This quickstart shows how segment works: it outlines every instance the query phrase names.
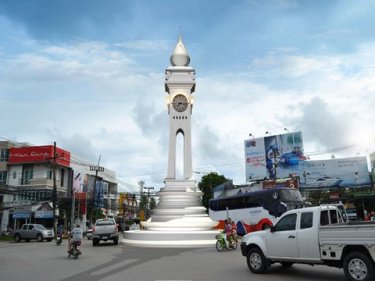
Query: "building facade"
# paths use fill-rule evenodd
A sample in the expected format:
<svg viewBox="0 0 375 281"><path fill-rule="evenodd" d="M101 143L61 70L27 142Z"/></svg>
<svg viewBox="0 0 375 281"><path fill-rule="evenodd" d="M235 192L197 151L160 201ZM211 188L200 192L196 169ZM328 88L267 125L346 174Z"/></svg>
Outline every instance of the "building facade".
<svg viewBox="0 0 375 281"><path fill-rule="evenodd" d="M92 207L102 209L103 213L109 216L116 216L118 212L118 204L117 181L115 172L105 168L100 172L92 171L89 164L80 165L72 164L70 152L53 145L37 146L32 146L26 143L19 143L8 141L0 142L0 232L8 228L15 229L28 222L39 223L52 228L55 208L55 223L64 223L66 227L72 221L84 222L86 218L87 202L94 202ZM100 200L94 201L93 197ZM59 202L64 205L60 207ZM74 212L72 217L70 211Z"/></svg>

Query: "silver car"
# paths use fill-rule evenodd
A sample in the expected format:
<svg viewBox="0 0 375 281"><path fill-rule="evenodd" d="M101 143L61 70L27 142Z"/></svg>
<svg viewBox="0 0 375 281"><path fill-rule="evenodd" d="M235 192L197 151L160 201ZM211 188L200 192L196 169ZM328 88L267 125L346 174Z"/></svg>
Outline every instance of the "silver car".
<svg viewBox="0 0 375 281"><path fill-rule="evenodd" d="M32 239L36 239L38 242L42 242L45 238L48 241L52 241L52 240L54 236L54 232L52 229L48 229L43 226L44 225L38 224L24 224L21 229L19 229L14 232L14 236L15 242L19 242L23 239L28 242Z"/></svg>

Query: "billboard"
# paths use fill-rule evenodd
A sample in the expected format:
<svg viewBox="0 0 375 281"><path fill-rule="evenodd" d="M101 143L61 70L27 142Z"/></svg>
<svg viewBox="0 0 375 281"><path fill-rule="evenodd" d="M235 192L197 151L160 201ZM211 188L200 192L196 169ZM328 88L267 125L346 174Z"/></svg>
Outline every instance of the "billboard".
<svg viewBox="0 0 375 281"><path fill-rule="evenodd" d="M104 206L104 186L103 181L98 180L97 182L96 180L95 197L94 201L95 207L99 208L103 208Z"/></svg>
<svg viewBox="0 0 375 281"><path fill-rule="evenodd" d="M48 145L46 146L34 146L15 148L9 148L9 159L8 163L11 164L27 163L46 162L53 162L53 157L54 145ZM56 163L62 166L69 167L70 165L70 152L56 147Z"/></svg>
<svg viewBox="0 0 375 281"><path fill-rule="evenodd" d="M333 187L338 188L370 186L371 182L370 174L368 169L367 158L363 156L364 157L354 157L338 159L303 161L299 166L300 188L322 188Z"/></svg>
<svg viewBox="0 0 375 281"><path fill-rule="evenodd" d="M303 146L302 133L300 132L294 132L283 134L245 140L244 143L245 157L246 177L246 181L251 181L269 179L286 178L291 176L297 176L299 171L298 167L300 162L306 159L303 153Z"/></svg>

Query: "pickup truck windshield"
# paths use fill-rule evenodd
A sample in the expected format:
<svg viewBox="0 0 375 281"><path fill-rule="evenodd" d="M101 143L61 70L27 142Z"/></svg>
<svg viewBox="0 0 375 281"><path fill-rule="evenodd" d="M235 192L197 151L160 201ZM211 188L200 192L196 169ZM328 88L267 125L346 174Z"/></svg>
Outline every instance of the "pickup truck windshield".
<svg viewBox="0 0 375 281"><path fill-rule="evenodd" d="M98 226L101 225L113 225L115 224L114 221L110 220L104 220L102 221L97 221L96 225Z"/></svg>
<svg viewBox="0 0 375 281"><path fill-rule="evenodd" d="M44 230L46 229L43 225L37 224L35 226L37 229Z"/></svg>
<svg viewBox="0 0 375 281"><path fill-rule="evenodd" d="M280 190L280 199L283 201L287 201L287 202L291 201L298 202L302 202L303 200L301 194L297 190L289 189L283 189L285 190Z"/></svg>
<svg viewBox="0 0 375 281"><path fill-rule="evenodd" d="M283 189L285 190L280 190L279 195L280 193L280 201L285 205L286 209L286 211L295 209L302 208L303 206L303 200L301 195L299 191L291 189Z"/></svg>

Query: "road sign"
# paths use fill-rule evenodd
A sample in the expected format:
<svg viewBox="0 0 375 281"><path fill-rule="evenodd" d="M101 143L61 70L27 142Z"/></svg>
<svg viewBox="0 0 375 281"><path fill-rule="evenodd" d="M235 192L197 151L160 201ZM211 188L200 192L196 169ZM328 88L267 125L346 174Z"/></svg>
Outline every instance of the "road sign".
<svg viewBox="0 0 375 281"><path fill-rule="evenodd" d="M104 171L104 167L96 166L90 166L90 171L99 171L103 172Z"/></svg>

